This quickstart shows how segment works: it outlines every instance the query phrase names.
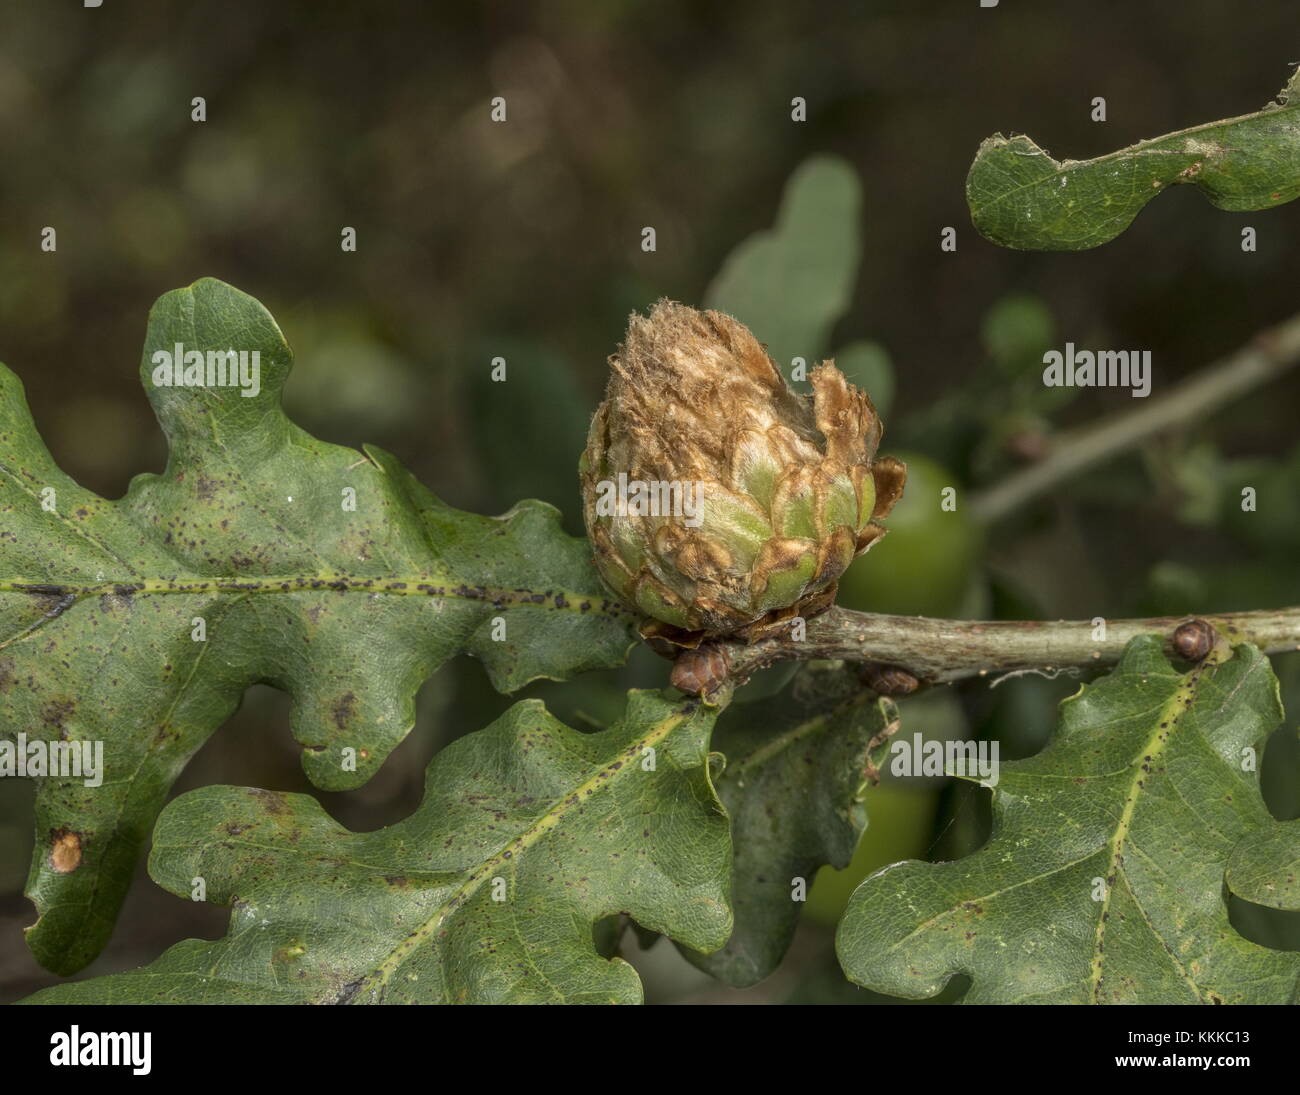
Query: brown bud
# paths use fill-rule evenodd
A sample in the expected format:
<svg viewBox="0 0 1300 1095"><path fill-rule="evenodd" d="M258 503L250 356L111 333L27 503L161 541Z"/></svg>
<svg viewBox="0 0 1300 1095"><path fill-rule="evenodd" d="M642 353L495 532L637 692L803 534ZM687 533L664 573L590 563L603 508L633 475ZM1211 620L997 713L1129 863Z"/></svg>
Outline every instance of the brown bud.
<svg viewBox="0 0 1300 1095"><path fill-rule="evenodd" d="M878 694L884 696L906 695L916 691L919 687L918 679L902 667L875 662L865 662L860 669L860 677L866 685Z"/></svg>
<svg viewBox="0 0 1300 1095"><path fill-rule="evenodd" d="M674 663L670 678L672 686L689 695L707 695L713 693L726 682L729 674L729 661L725 651L716 644L707 644L695 649L683 650Z"/></svg>
<svg viewBox="0 0 1300 1095"><path fill-rule="evenodd" d="M1208 622L1198 617L1178 625L1173 634L1172 643L1174 651L1183 659L1198 662L1204 659L1214 647L1217 637L1216 629Z"/></svg>

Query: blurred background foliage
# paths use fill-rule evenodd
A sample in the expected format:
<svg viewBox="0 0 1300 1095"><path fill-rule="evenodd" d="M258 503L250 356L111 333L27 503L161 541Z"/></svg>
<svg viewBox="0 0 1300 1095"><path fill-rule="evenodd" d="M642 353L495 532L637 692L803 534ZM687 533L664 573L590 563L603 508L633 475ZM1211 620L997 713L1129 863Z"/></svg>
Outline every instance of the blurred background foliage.
<svg viewBox="0 0 1300 1095"><path fill-rule="evenodd" d="M1151 205L1124 236L1095 252L1021 255L986 244L969 228L962 183L979 140L997 130L1027 132L1058 157L1084 158L1187 125L1259 109L1299 59L1293 3L1006 4L984 11L972 0L882 0L857 5L647 2L278 4L110 0L100 9L13 0L0 16L0 356L23 377L39 427L61 465L88 487L116 498L135 473L160 470L166 449L135 375L148 307L164 291L213 274L255 295L276 315L299 359L286 399L298 423L331 442L388 448L452 505L495 514L525 495L557 504L572 532L581 530L574 466L627 315L661 296L728 309L750 324L784 366L832 354L889 417L885 448L908 459L912 476L889 538L849 571L842 600L856 607L932 615L1090 617L1267 607L1300 601L1300 457L1296 375L1070 483L986 530L963 512L965 494L1042 455L1055 431L1126 408L1127 391L1044 389L1040 355L1060 343L1153 350L1155 394L1299 308L1300 202L1265 214L1229 215L1176 188ZM889 861L967 855L987 836L988 792L947 781L886 780L867 799L871 825L849 870L820 874L789 957L773 978L743 993L718 987L661 941L642 952L628 933L622 951L641 968L650 1001L874 1002L840 975L830 946L835 918L857 880ZM364 790L319 796L342 823L369 831L410 813L431 754L506 709L473 660L457 660L422 689L416 730ZM1075 678L1030 678L923 693L902 703L906 732L999 739L1005 759L1040 749ZM281 694L259 687L187 770L175 792L218 781L307 792ZM0 780L0 1000L56 981L37 967L21 941L32 910L21 894L31 847L30 784ZM220 935L228 911L163 895L141 872L111 946L85 976L141 964L181 937ZM528 688L574 726L601 725L620 710L627 686L663 684L666 664L639 650L624 671ZM1300 816L1299 754L1293 715L1264 755L1264 788L1278 817ZM1258 941L1300 948L1295 922L1238 905L1235 922ZM1289 711L1300 711L1300 664L1276 659ZM746 690L779 688L789 672L775 669ZM1239 511L1241 486L1258 489L1258 512ZM937 491L957 487L958 511L940 512ZM1259 229L1258 252L1239 249L1244 224ZM44 225L58 229L57 253L39 250ZM955 226L959 250L940 252L940 232ZM489 120L495 95L506 97L508 122ZM1096 95L1108 100L1106 124L1089 120ZM357 252L339 250L343 227L357 229ZM791 121L792 97L807 99L807 122ZM507 359L507 383L489 379L494 357ZM191 121L192 97L206 98L207 121ZM656 228L657 250L641 251L643 227Z"/></svg>

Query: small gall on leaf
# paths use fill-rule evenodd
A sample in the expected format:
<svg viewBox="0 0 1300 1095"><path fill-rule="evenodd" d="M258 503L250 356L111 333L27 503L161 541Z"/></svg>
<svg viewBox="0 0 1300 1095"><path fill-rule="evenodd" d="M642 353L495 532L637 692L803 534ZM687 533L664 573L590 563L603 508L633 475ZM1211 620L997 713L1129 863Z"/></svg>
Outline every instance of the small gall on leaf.
<svg viewBox="0 0 1300 1095"><path fill-rule="evenodd" d="M49 865L56 873L65 874L73 872L80 866L82 858L82 841L79 833L65 829L56 829L51 834L51 849L49 855Z"/></svg>

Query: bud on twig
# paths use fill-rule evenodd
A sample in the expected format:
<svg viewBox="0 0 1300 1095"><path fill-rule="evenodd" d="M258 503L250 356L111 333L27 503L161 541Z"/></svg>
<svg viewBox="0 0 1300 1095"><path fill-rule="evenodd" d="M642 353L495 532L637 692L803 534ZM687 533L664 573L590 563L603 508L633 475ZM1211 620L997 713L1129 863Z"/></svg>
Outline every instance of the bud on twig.
<svg viewBox="0 0 1300 1095"><path fill-rule="evenodd" d="M862 681L880 696L897 696L910 694L919 688L920 683L914 675L899 666L869 661L860 666L859 674Z"/></svg>
<svg viewBox="0 0 1300 1095"><path fill-rule="evenodd" d="M694 649L681 651L674 664L670 677L672 686L689 695L710 696L727 682L730 668L725 650L717 644L709 643Z"/></svg>
<svg viewBox="0 0 1300 1095"><path fill-rule="evenodd" d="M1198 617L1180 624L1175 630L1172 639L1172 647L1179 656L1190 661L1202 661L1213 649L1217 636L1215 629L1209 622Z"/></svg>

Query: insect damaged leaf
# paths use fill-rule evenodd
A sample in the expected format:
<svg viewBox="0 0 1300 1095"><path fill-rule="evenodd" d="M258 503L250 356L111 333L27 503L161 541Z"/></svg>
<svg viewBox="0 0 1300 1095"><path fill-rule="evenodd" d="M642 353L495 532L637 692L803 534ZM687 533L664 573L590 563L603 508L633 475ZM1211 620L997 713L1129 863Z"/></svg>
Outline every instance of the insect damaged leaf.
<svg viewBox="0 0 1300 1095"><path fill-rule="evenodd" d="M1001 246L1025 250L1083 250L1106 243L1126 229L1148 201L1170 186L1186 184L1198 188L1216 208L1237 212L1269 209L1300 197L1300 67L1276 100L1257 113L1206 124L1142 142L1111 154L1087 161L1055 160L1027 136L994 136L984 140L968 174L966 190L973 223L982 235Z"/></svg>
<svg viewBox="0 0 1300 1095"><path fill-rule="evenodd" d="M95 787L84 778L42 778L36 796L36 847L27 889L40 914L27 939L39 962L57 973L72 973L94 958L109 935L143 843L178 773L256 681L271 683L293 697L292 726L308 776L323 789L346 789L365 782L412 727L414 691L441 663L461 652L479 657L497 689L620 663L633 641L632 620L602 589L585 541L564 536L551 506L526 501L498 519L464 513L439 502L388 454L369 447L362 453L316 440L287 419L279 403L292 355L272 317L256 300L214 279L163 295L150 314L140 374L170 447L165 471L136 477L124 498L111 502L83 489L59 470L37 434L16 376L0 365L0 733L30 748L103 744L103 770ZM246 353L238 384L216 369L230 349ZM195 371L188 376L168 368L167 354Z"/></svg>
<svg viewBox="0 0 1300 1095"><path fill-rule="evenodd" d="M140 970L57 986L29 998L39 1003L638 1003L642 985L630 964L600 955L592 932L601 919L621 912L687 946L706 951L722 946L732 928L729 901L731 858L727 816L709 781L708 738L716 710L698 702L633 691L623 720L599 733L578 733L551 717L539 700L519 701L490 726L453 742L427 768L424 799L412 817L374 833L353 833L332 820L313 797L233 787L207 787L181 795L160 816L149 865L155 881L180 897L189 897L194 878L204 879L208 900L233 907L228 932L220 941L183 941Z"/></svg>
<svg viewBox="0 0 1300 1095"><path fill-rule="evenodd" d="M1282 719L1278 688L1267 659L1251 646L1217 647L1200 666L1181 674L1165 659L1158 636L1132 639L1116 669L1064 702L1055 738L1039 755L1003 765L993 796L994 830L984 848L954 863L899 863L870 876L854 893L836 938L840 960L849 978L871 989L910 998L932 997L957 973L972 978L966 1001L976 1003L1275 1003L1294 1001L1300 979L1300 954L1275 951L1246 940L1228 922L1224 873L1242 839L1273 826L1259 791L1254 765L1242 761Z"/></svg>

